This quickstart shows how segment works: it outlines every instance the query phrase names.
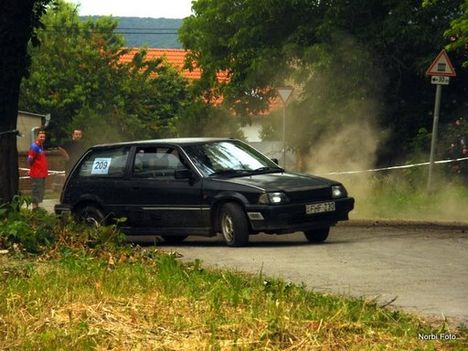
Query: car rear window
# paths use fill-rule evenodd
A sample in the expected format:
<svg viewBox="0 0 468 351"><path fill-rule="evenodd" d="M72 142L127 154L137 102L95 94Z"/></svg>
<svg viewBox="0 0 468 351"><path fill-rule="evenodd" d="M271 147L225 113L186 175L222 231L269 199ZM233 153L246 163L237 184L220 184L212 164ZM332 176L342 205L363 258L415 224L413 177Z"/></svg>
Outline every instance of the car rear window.
<svg viewBox="0 0 468 351"><path fill-rule="evenodd" d="M133 165L133 169L132 173L134 177L141 178L174 178L174 171L177 169L184 169L186 168L180 160L178 152L174 148L159 146L156 147L141 147L137 148Z"/></svg>
<svg viewBox="0 0 468 351"><path fill-rule="evenodd" d="M122 148L96 150L87 155L81 164L79 170L79 177L120 177L124 175L129 151L129 147L120 147Z"/></svg>

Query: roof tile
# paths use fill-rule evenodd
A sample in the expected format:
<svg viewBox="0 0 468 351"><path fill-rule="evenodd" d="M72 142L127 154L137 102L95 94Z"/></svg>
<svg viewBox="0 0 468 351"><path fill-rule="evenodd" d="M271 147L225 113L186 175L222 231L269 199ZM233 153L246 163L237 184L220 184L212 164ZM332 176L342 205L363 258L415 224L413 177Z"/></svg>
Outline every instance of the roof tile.
<svg viewBox="0 0 468 351"><path fill-rule="evenodd" d="M170 64L180 71L183 75L185 77L192 80L201 79L201 71L199 68L195 68L192 70L184 69L185 58L188 51L181 49L172 49L154 48L150 48L146 50L146 55L147 59L154 59L158 58L165 57ZM134 56L138 53L139 49L130 48L128 53L121 56L120 61L125 63L127 62L131 62ZM218 81L223 82L228 79L226 72L219 72L217 75Z"/></svg>
<svg viewBox="0 0 468 351"><path fill-rule="evenodd" d="M201 71L198 67L192 70L184 69L185 58L188 52L183 49L150 48L146 49L146 59L153 59L165 57L170 64L180 71L185 78L192 80L196 80L201 78ZM126 63L131 61L135 55L138 53L140 49L134 48L130 48L128 52L120 57L120 62ZM279 98L275 98L270 101L270 105L268 110L258 115L266 115L282 106L282 104ZM227 72L218 72L217 77L218 81L223 82L228 80ZM222 98L215 99L215 104L218 104L222 102Z"/></svg>

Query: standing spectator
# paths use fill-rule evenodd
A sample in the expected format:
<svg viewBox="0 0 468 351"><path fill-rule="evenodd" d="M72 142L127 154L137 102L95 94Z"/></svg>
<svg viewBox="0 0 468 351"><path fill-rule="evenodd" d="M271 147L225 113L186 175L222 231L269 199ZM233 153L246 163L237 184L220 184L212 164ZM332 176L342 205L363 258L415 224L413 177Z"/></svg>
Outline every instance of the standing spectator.
<svg viewBox="0 0 468 351"><path fill-rule="evenodd" d="M31 179L32 193L32 209L35 210L39 207L39 205L43 200L45 188L45 181L48 174L48 168L47 161L44 149L44 143L46 139L46 133L43 129L39 130L35 141L30 147L28 152L27 161L30 167L29 175Z"/></svg>
<svg viewBox="0 0 468 351"><path fill-rule="evenodd" d="M66 160L66 173L68 174L76 162L85 150L84 149L84 144L82 140L81 141L83 134L81 129L75 129L72 134L72 140L65 143L59 147L59 151Z"/></svg>

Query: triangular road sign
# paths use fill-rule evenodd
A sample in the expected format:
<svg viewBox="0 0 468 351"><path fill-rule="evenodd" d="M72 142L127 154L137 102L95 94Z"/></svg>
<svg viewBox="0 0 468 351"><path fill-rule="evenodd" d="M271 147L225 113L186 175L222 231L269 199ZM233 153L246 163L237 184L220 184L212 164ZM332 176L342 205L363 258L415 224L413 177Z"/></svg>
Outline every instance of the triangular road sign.
<svg viewBox="0 0 468 351"><path fill-rule="evenodd" d="M435 59L426 72L426 75L433 76L445 76L452 77L456 76L456 74L452 64L445 50L442 50Z"/></svg>
<svg viewBox="0 0 468 351"><path fill-rule="evenodd" d="M287 101L289 97L293 90L293 88L291 87L278 87L277 89L278 93L284 104L286 104Z"/></svg>

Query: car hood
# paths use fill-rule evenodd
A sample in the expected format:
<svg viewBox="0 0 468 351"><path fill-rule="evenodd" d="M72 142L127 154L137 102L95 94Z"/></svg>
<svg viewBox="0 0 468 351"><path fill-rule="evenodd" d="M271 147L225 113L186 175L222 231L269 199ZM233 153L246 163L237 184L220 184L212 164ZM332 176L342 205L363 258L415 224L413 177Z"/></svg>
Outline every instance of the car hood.
<svg viewBox="0 0 468 351"><path fill-rule="evenodd" d="M337 182L324 178L303 174L282 172L284 173L269 173L227 178L223 178L223 181L227 181L231 183L247 186L258 188L268 192L273 191L286 191L290 192L328 187L334 184L340 184Z"/></svg>

